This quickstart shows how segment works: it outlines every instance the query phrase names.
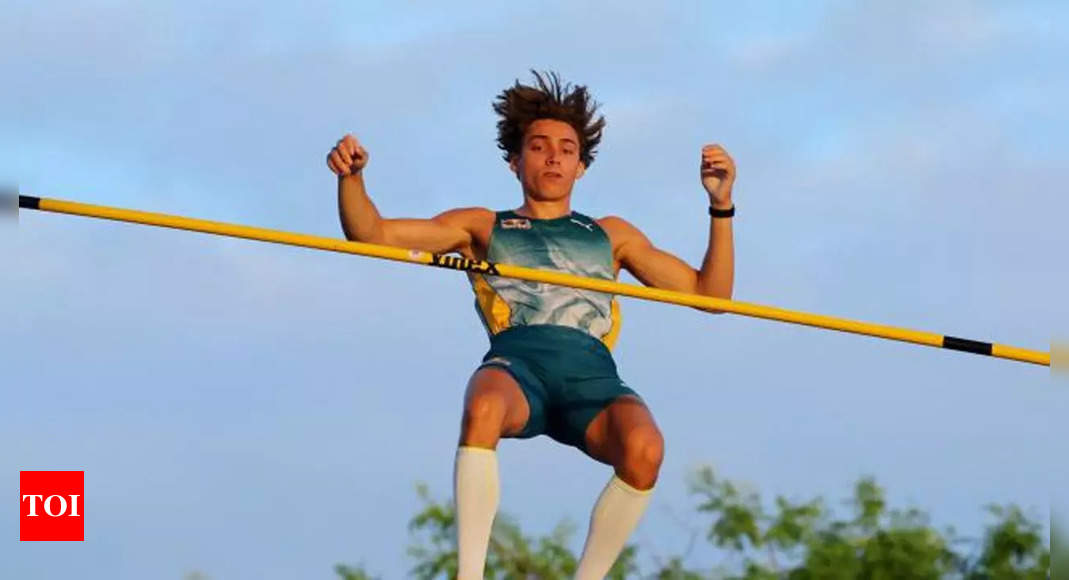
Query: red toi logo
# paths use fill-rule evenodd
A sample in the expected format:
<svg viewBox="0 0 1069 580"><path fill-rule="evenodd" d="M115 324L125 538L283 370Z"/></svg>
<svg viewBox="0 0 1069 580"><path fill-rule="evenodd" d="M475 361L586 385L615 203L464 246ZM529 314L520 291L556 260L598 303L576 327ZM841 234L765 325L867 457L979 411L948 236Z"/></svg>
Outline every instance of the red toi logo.
<svg viewBox="0 0 1069 580"><path fill-rule="evenodd" d="M20 541L84 541L84 471L20 471Z"/></svg>

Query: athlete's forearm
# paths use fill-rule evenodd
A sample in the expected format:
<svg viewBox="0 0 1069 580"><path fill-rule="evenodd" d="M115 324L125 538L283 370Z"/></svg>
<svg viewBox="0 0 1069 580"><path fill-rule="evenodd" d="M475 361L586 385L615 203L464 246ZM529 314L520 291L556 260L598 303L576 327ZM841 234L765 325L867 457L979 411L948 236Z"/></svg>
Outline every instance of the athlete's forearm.
<svg viewBox="0 0 1069 580"><path fill-rule="evenodd" d="M354 175L347 175L338 179L338 195L339 213L343 232L348 240L372 243L381 243L383 239L383 221L377 209L367 193L361 172Z"/></svg>
<svg viewBox="0 0 1069 580"><path fill-rule="evenodd" d="M703 295L727 299L732 299L734 273L733 220L728 218L711 218L708 247L698 274L697 283L697 292Z"/></svg>

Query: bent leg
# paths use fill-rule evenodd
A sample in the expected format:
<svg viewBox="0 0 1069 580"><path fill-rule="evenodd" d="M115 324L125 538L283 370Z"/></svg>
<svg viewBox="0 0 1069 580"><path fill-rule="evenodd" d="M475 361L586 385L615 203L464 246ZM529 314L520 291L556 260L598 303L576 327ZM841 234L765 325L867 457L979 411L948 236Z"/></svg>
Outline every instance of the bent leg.
<svg viewBox="0 0 1069 580"><path fill-rule="evenodd" d="M576 580L601 579L609 572L646 509L663 459L664 446L662 437L648 409L637 397L625 396L619 398L596 416L587 429L586 438L587 452L596 459L613 466L615 472L600 496L592 512L587 540L576 573Z"/></svg>
<svg viewBox="0 0 1069 580"><path fill-rule="evenodd" d="M652 488L656 482L664 453L664 441L650 411L639 398L632 396L622 396L595 416L586 430L586 443L588 451L592 457L613 467L617 476L633 488L644 490Z"/></svg>
<svg viewBox="0 0 1069 580"><path fill-rule="evenodd" d="M517 434L524 428L530 416L530 408L525 395L517 382L512 375L503 369L492 366L486 366L476 371L469 382L466 392L459 444L463 447L477 447L487 449L495 449L501 436Z"/></svg>
<svg viewBox="0 0 1069 580"><path fill-rule="evenodd" d="M521 431L529 417L529 408L523 392L509 373L499 368L485 367L476 371L469 383L465 399L459 446L455 460L454 491L456 506L459 580L482 580L490 535L500 496L497 460L495 449L500 437Z"/></svg>

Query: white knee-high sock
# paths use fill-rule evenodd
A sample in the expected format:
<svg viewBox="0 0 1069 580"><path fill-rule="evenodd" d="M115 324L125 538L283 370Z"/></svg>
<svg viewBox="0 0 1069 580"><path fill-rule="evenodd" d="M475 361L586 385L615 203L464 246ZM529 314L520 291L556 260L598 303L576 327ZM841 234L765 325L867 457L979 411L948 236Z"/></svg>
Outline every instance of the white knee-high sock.
<svg viewBox="0 0 1069 580"><path fill-rule="evenodd" d="M455 462L454 493L457 520L458 580L482 580L492 526L498 506L500 493L497 458L495 450L463 446L458 448Z"/></svg>
<svg viewBox="0 0 1069 580"><path fill-rule="evenodd" d="M628 538L639 522L648 504L653 490L637 490L614 475L601 494L592 512L589 531L575 577L576 580L602 580L609 571L624 547Z"/></svg>

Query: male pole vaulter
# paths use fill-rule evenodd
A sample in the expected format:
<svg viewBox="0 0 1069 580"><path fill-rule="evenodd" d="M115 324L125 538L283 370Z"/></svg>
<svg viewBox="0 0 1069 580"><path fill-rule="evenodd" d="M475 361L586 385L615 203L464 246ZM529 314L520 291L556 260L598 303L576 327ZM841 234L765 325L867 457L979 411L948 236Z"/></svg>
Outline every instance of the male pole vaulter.
<svg viewBox="0 0 1069 580"><path fill-rule="evenodd" d="M576 579L601 579L610 570L647 506L664 455L664 440L643 399L620 379L610 352L619 332L619 313L616 300L608 294L469 272L478 313L490 336L490 348L467 384L454 475L460 580L482 579L490 536L500 496L496 448L499 438L528 438L544 434L614 468L614 474L595 504ZM535 75L534 85L516 84L500 93L492 106L498 115L498 145L521 186L523 202L516 210L495 211L481 207L448 210L430 219L383 219L368 196L362 174L370 156L353 135L345 135L329 153L326 164L338 177L339 212L344 233L349 240L417 249L438 254L456 252L470 259L560 271L587 277L615 279L622 267L647 286L731 299L734 275L732 190L736 172L733 160L720 145L707 145L701 149L700 180L709 197L710 226L706 252L699 271L675 256L654 247L639 229L617 216L594 219L572 210L572 186L592 164L605 122L603 117L593 119L598 106L583 86L563 85L557 74Z"/></svg>

